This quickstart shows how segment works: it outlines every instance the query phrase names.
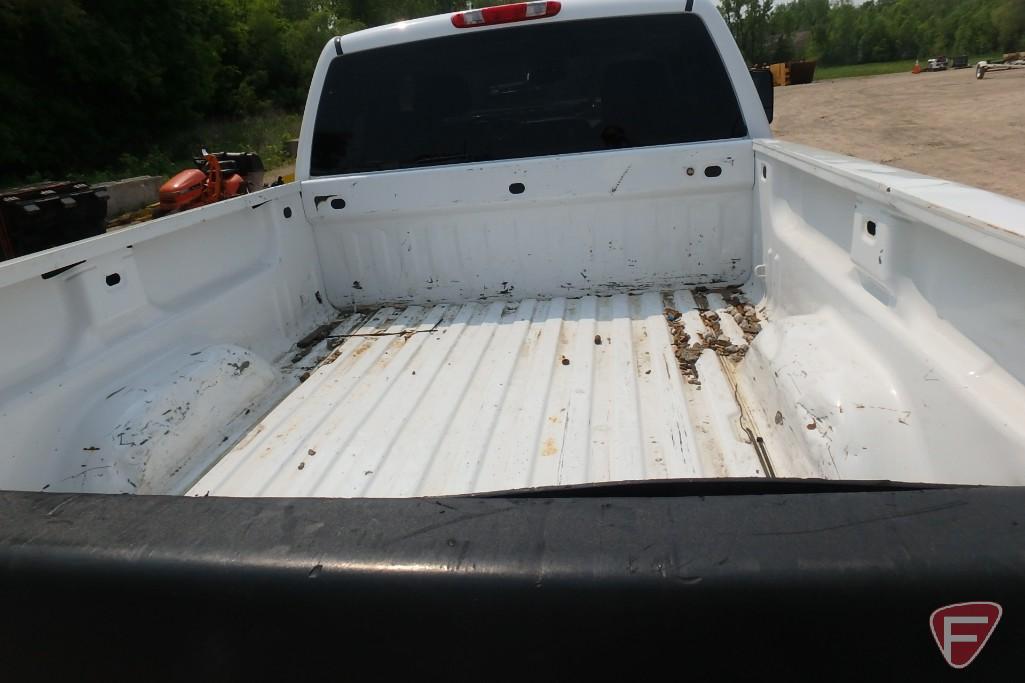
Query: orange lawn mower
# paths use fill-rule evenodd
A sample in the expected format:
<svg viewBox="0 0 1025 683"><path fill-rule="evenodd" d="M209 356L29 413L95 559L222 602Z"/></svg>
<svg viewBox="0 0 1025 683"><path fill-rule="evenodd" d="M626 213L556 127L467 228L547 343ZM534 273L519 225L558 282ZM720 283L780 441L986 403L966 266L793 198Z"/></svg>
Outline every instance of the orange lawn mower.
<svg viewBox="0 0 1025 683"><path fill-rule="evenodd" d="M181 171L159 188L159 199L158 216L194 208L262 189L264 170L260 157L254 153L235 153L225 152L209 153L203 148L201 157L193 158L197 168Z"/></svg>

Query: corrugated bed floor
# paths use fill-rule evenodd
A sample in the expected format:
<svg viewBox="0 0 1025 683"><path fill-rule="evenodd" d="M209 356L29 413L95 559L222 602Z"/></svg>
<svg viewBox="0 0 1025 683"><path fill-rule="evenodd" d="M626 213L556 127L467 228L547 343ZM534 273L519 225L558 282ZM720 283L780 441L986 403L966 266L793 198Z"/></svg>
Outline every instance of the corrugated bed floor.
<svg viewBox="0 0 1025 683"><path fill-rule="evenodd" d="M334 329L342 342L295 390L244 437L189 491L193 495L350 497L398 497L451 494L606 481L715 476L760 476L764 471L754 448L737 424L740 418L727 360L706 349L699 360L700 388L680 371L666 310L681 311L681 323L692 335L705 329L690 291L654 292L606 297L383 308L370 315L355 315ZM731 317L721 330L739 345L745 340ZM708 295L709 308L725 306L721 296Z"/></svg>

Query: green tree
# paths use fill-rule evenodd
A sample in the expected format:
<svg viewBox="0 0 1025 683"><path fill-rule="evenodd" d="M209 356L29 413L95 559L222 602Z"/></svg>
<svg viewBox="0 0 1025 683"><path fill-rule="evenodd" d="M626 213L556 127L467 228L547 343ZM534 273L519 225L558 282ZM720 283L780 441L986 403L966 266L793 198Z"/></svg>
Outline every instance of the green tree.
<svg viewBox="0 0 1025 683"><path fill-rule="evenodd" d="M60 177L80 171L115 167L123 155L164 160L188 156L198 142L191 133L200 123L221 122L228 126L257 111L301 112L318 54L332 36L383 23L466 8L466 0L182 0L141 3L137 0L0 0L0 33L5 43L0 65L0 183L40 176ZM746 59L752 63L814 57L827 65L947 54L1025 50L1025 0L869 0L858 5L838 0L722 0L720 8ZM474 0L474 6L500 4L505 0Z"/></svg>
<svg viewBox="0 0 1025 683"><path fill-rule="evenodd" d="M997 30L997 38L1000 49L1008 51L1025 51L1025 0L1005 0L991 11L991 15L993 23Z"/></svg>
<svg viewBox="0 0 1025 683"><path fill-rule="evenodd" d="M770 17L772 9L772 0L722 0L720 10L736 40L741 51L748 63L763 63L769 60L779 42L771 40L770 31Z"/></svg>

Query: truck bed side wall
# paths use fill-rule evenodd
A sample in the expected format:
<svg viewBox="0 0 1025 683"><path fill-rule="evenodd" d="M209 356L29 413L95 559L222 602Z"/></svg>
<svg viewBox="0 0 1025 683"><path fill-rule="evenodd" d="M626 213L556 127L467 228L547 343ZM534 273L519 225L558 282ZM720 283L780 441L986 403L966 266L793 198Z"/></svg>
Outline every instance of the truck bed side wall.
<svg viewBox="0 0 1025 683"><path fill-rule="evenodd" d="M314 227L328 299L339 308L383 302L455 302L496 297L517 298L607 294L645 287L744 283L750 277L752 246L751 211L753 172L750 140L736 140L355 176L308 180L303 183L303 204Z"/></svg>
<svg viewBox="0 0 1025 683"><path fill-rule="evenodd" d="M871 473L871 478L972 483L1025 483L1025 429L1020 420L1025 398L1025 362L1020 351L1025 332L1025 236L1015 221L1025 214L1025 204L988 192L794 144L777 141L756 141L756 188L770 320L779 320L761 335L748 359L768 410L779 410L777 422L805 449L820 454L824 469L846 479Z"/></svg>
<svg viewBox="0 0 1025 683"><path fill-rule="evenodd" d="M167 422L163 441L182 439L177 446L202 438L195 415L202 402L195 398L221 381L199 371L232 362L255 372L237 389L257 393L266 366L330 310L316 295L322 288L311 231L302 216L294 183L9 262L0 269L0 308L5 352L0 361L0 433L4 434L0 462L0 479L6 488L71 490L86 478L110 475L108 431L129 422L123 417L171 394L156 388L175 385L185 417L172 423L177 404L148 422ZM224 390L219 405L229 403L236 390ZM82 261L53 276L43 274ZM212 405L207 413L230 409Z"/></svg>

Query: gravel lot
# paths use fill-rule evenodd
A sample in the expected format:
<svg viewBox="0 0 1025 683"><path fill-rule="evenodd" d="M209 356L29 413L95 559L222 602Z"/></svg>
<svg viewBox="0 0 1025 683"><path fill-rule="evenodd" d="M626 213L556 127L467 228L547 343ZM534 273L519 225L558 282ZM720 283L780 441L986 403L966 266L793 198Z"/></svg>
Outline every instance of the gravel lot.
<svg viewBox="0 0 1025 683"><path fill-rule="evenodd" d="M772 127L777 137L964 183L1025 200L1025 70L990 73L981 81L976 79L973 68L934 73L899 74L831 80L775 89L775 120Z"/></svg>

